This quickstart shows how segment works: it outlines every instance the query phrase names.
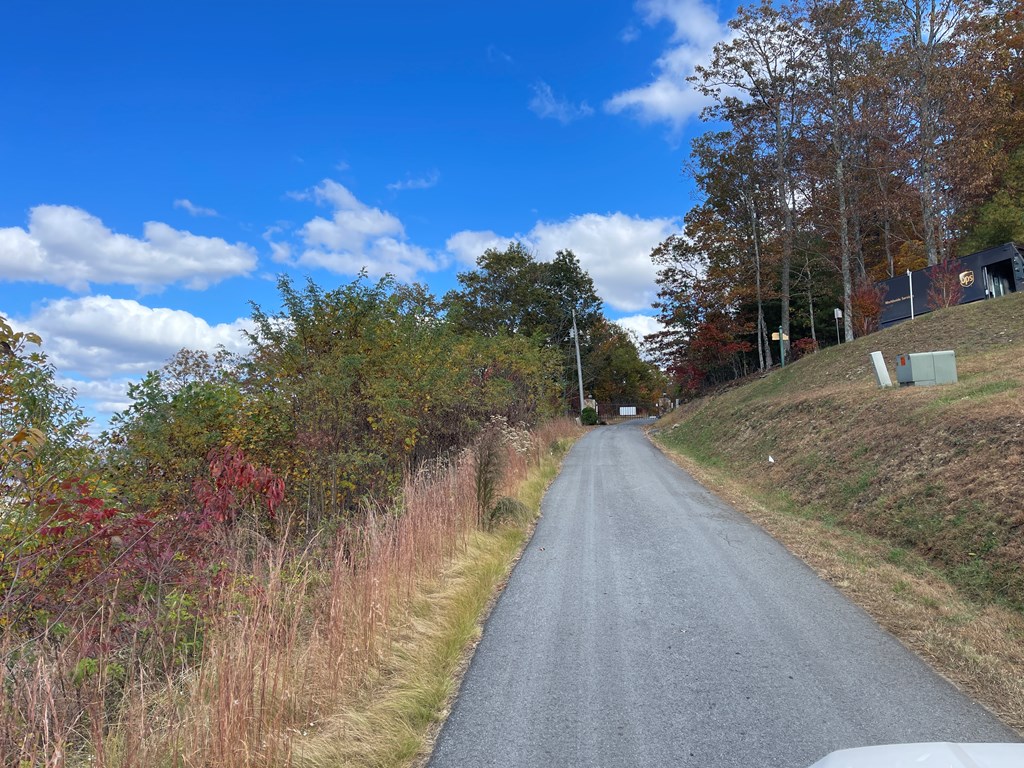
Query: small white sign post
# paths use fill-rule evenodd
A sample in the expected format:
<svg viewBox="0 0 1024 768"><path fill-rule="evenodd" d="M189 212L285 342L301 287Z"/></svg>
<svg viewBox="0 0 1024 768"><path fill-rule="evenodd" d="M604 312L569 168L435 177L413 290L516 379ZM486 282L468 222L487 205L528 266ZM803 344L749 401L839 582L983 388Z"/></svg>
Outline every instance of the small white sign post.
<svg viewBox="0 0 1024 768"><path fill-rule="evenodd" d="M839 319L843 317L843 311L838 308L834 308L834 315L836 324L837 336L837 344L842 343L842 339L840 337L839 323Z"/></svg>

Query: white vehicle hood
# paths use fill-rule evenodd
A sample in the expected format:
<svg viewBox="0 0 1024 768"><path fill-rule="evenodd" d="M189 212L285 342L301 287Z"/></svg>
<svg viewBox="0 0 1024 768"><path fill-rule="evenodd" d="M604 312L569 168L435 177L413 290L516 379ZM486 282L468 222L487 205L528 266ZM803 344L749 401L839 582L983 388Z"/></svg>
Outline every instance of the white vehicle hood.
<svg viewBox="0 0 1024 768"><path fill-rule="evenodd" d="M929 743L886 745L842 750L834 752L815 763L809 768L1024 768L1024 744L996 743L960 743L935 742Z"/></svg>

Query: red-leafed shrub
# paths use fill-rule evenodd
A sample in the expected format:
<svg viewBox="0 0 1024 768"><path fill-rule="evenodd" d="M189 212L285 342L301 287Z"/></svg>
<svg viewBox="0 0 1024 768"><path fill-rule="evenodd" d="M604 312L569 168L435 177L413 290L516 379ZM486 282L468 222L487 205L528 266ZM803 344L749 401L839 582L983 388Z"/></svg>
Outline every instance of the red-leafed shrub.
<svg viewBox="0 0 1024 768"><path fill-rule="evenodd" d="M818 351L818 345L815 339L808 338L794 340L791 345L791 359L795 361Z"/></svg>
<svg viewBox="0 0 1024 768"><path fill-rule="evenodd" d="M212 450L208 456L210 479L199 479L194 486L194 492L203 512L201 527L205 531L215 523L232 525L243 514L250 513L257 524L272 523L278 507L284 499L285 488L284 481L276 476L269 468L256 465L249 461L241 450L233 447Z"/></svg>
<svg viewBox="0 0 1024 768"><path fill-rule="evenodd" d="M862 283L854 289L851 297L854 331L857 337L863 336L878 330L885 297L884 289L873 283Z"/></svg>
<svg viewBox="0 0 1024 768"><path fill-rule="evenodd" d="M947 258L932 268L931 273L931 284L927 296L928 307L934 310L945 308L959 304L963 296L963 287L960 280L960 263L957 259Z"/></svg>

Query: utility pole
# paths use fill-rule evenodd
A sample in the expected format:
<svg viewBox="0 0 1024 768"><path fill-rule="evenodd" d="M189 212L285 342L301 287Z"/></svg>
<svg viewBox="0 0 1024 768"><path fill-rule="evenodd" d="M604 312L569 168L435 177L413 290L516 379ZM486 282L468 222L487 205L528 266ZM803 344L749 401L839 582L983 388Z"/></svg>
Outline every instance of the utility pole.
<svg viewBox="0 0 1024 768"><path fill-rule="evenodd" d="M582 377L581 361L577 327L575 317L575 312L573 307L572 312L572 322L573 336L575 344L575 352L577 367L579 393L580 413L584 407L584 395Z"/></svg>

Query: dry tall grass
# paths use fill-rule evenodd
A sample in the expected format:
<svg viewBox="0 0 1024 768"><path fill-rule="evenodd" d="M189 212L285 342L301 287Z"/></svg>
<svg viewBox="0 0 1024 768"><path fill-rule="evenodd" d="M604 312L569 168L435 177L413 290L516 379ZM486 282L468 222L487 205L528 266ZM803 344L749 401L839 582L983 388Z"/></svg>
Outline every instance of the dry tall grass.
<svg viewBox="0 0 1024 768"><path fill-rule="evenodd" d="M291 765L298 745L334 720L336 712L368 709L387 662L395 633L408 626L424 583L439 581L456 556L464 552L481 524L474 456L467 450L454 459L422 469L406 478L400 499L390 507L368 507L361 517L299 549L284 543L241 546L213 613L206 618L200 661L171 677L154 681L125 648L97 658L76 647L73 636L61 643L27 642L8 631L2 639L5 664L0 667L0 684L4 691L0 712L0 759L4 765L57 767L79 763L114 768L141 766L215 766L221 768ZM551 423L530 434L507 431L498 494L512 494L557 441L574 433L572 422Z"/></svg>

